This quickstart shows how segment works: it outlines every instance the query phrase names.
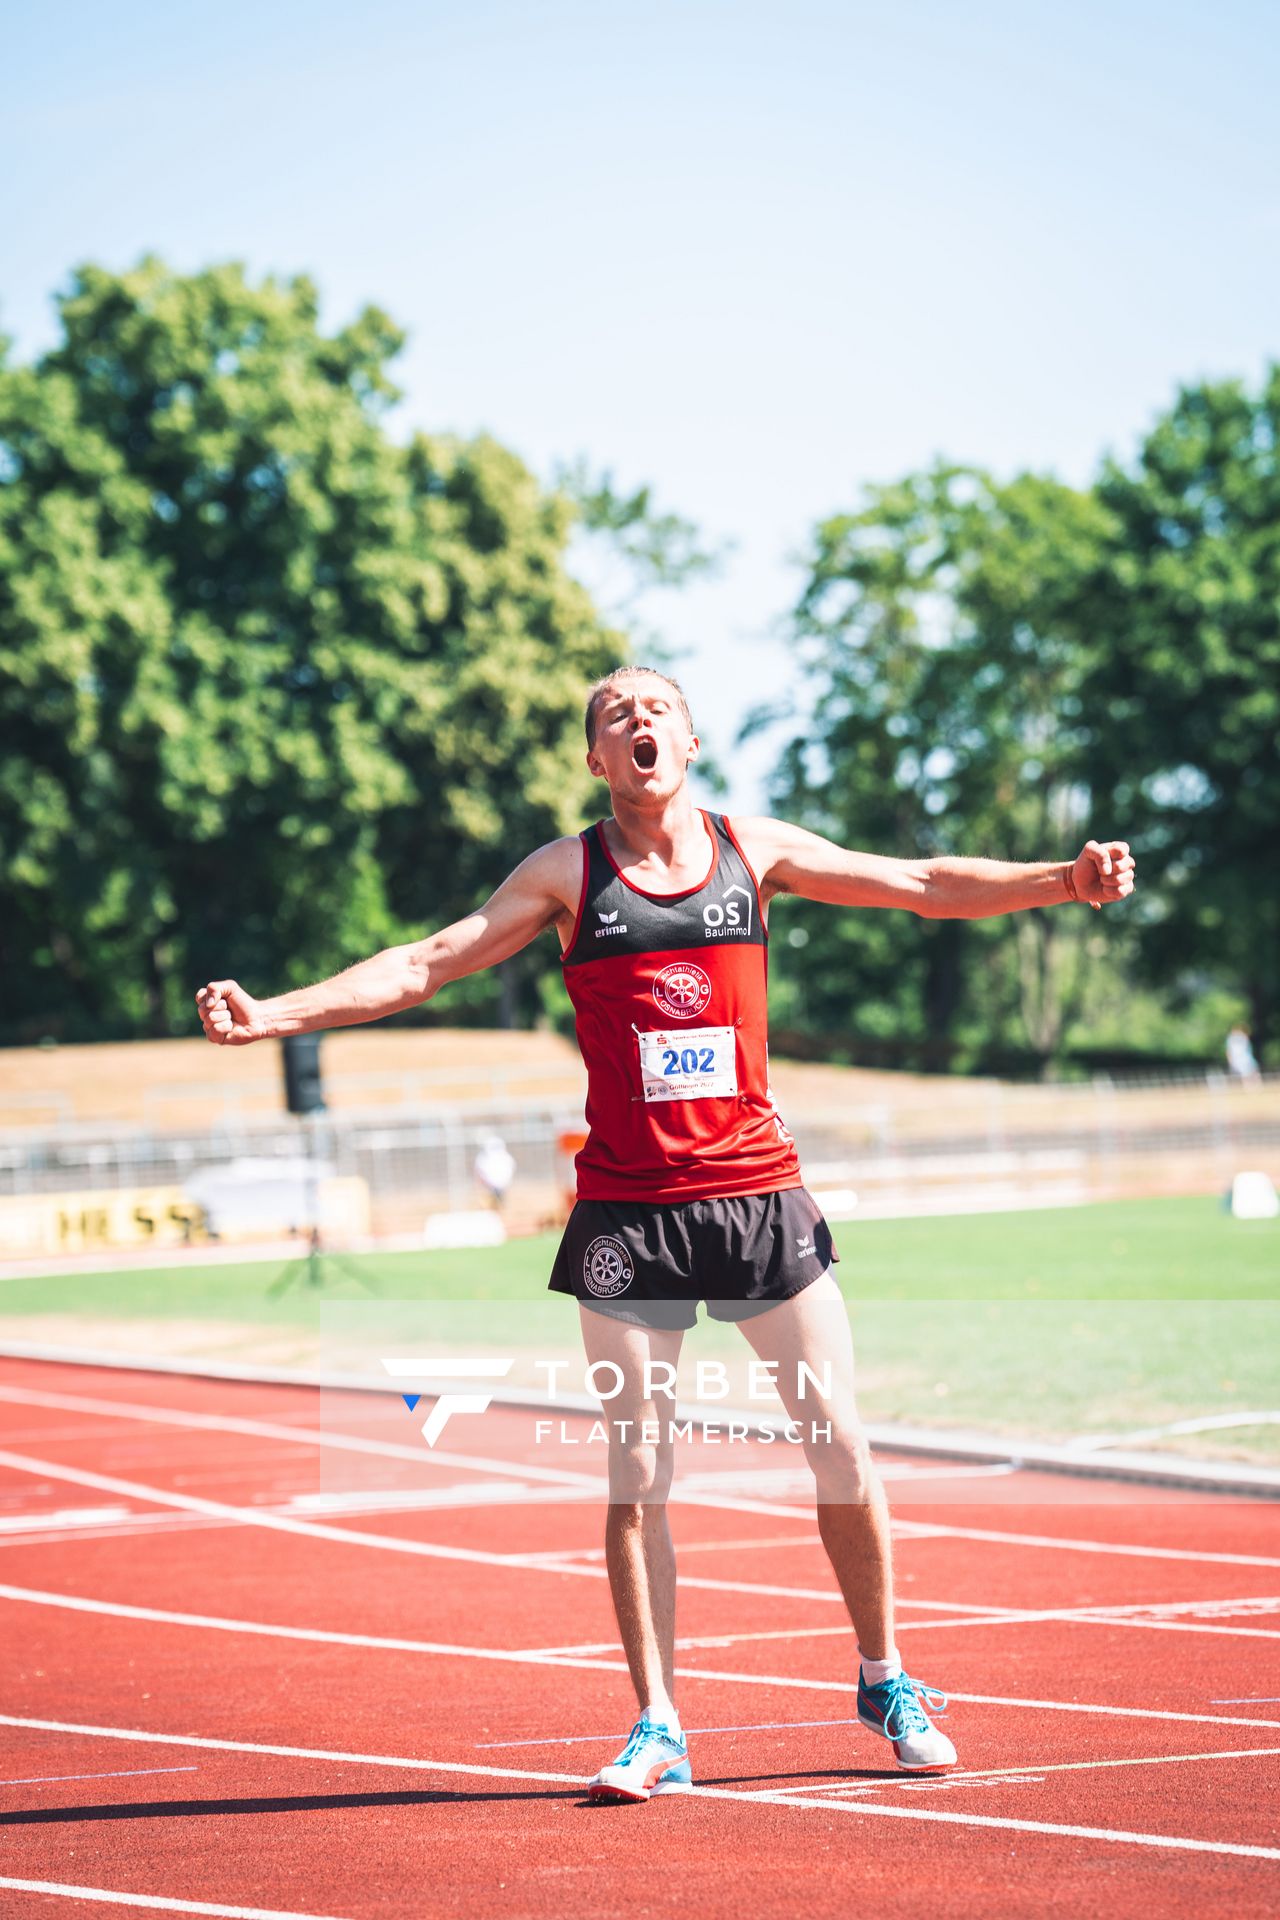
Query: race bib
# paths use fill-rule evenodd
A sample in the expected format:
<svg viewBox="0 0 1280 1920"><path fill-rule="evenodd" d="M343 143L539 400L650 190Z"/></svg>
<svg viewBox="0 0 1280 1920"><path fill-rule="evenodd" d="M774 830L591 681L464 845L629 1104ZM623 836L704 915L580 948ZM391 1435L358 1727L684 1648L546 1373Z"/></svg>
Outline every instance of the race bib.
<svg viewBox="0 0 1280 1920"><path fill-rule="evenodd" d="M645 1101L683 1100L734 1095L738 1092L735 1028L731 1027L691 1027L673 1032L638 1033L641 1074Z"/></svg>

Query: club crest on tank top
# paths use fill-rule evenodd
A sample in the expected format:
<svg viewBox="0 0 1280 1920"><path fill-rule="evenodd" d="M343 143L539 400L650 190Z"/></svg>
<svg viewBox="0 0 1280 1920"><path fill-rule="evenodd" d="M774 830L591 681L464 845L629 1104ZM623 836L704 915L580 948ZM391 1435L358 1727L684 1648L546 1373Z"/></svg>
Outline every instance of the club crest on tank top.
<svg viewBox="0 0 1280 1920"><path fill-rule="evenodd" d="M588 1076L588 1142L576 1158L578 1195L583 1199L673 1202L777 1191L802 1184L795 1142L776 1111L769 1085L767 1042L767 936L756 879L725 817L703 812L711 843L709 871L699 886L671 896L646 892L622 877L598 824L582 832L583 878L575 929L561 961Z"/></svg>

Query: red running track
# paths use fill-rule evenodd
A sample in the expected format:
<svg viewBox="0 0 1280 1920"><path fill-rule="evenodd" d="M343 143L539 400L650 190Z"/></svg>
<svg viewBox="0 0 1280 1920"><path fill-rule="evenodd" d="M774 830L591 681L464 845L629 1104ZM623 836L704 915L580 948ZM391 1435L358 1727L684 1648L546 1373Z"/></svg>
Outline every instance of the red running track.
<svg viewBox="0 0 1280 1920"><path fill-rule="evenodd" d="M534 1449L528 1412L492 1409L428 1453L398 1397L214 1381L0 1360L0 1605L6 1653L0 1798L0 1914L118 1915L134 1910L341 1917L706 1916L1037 1916L1098 1912L1274 1914L1280 1899L1275 1783L1280 1744L1280 1514L1272 1504L883 1457L895 1522L901 1637L909 1672L946 1690L961 1767L946 1779L910 1779L892 1768L889 1748L853 1723L853 1640L800 1488L762 1448L746 1467L697 1460L698 1503L672 1507L680 1563L679 1694L698 1790L636 1807L589 1808L580 1784L620 1745L634 1712L602 1569L600 1505L586 1451Z"/></svg>

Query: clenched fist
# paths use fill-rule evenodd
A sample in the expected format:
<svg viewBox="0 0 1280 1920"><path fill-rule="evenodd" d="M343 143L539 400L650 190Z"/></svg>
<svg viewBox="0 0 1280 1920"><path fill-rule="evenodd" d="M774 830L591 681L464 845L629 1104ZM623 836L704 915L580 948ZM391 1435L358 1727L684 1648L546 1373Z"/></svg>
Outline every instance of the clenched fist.
<svg viewBox="0 0 1280 1920"><path fill-rule="evenodd" d="M233 980L223 980L211 983L198 991L195 997L206 1037L216 1045L245 1045L270 1035L259 1004Z"/></svg>
<svg viewBox="0 0 1280 1920"><path fill-rule="evenodd" d="M1126 842L1100 843L1091 839L1072 865L1067 885L1074 897L1100 910L1103 903L1125 898L1132 893L1134 886L1135 863Z"/></svg>

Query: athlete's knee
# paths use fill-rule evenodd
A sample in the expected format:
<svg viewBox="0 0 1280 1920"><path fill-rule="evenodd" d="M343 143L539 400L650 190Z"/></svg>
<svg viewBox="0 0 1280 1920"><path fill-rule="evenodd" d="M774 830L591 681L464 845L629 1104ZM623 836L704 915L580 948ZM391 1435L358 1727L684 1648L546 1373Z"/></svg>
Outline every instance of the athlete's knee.
<svg viewBox="0 0 1280 1920"><path fill-rule="evenodd" d="M805 1440L806 1457L814 1474L819 1499L866 1501L876 1496L879 1484L865 1432L857 1419L829 1414L815 1418Z"/></svg>
<svg viewBox="0 0 1280 1920"><path fill-rule="evenodd" d="M612 1504L629 1504L638 1506L661 1503L669 1494L673 1468L673 1451L670 1447L642 1442L611 1445L609 1460L610 1500Z"/></svg>

